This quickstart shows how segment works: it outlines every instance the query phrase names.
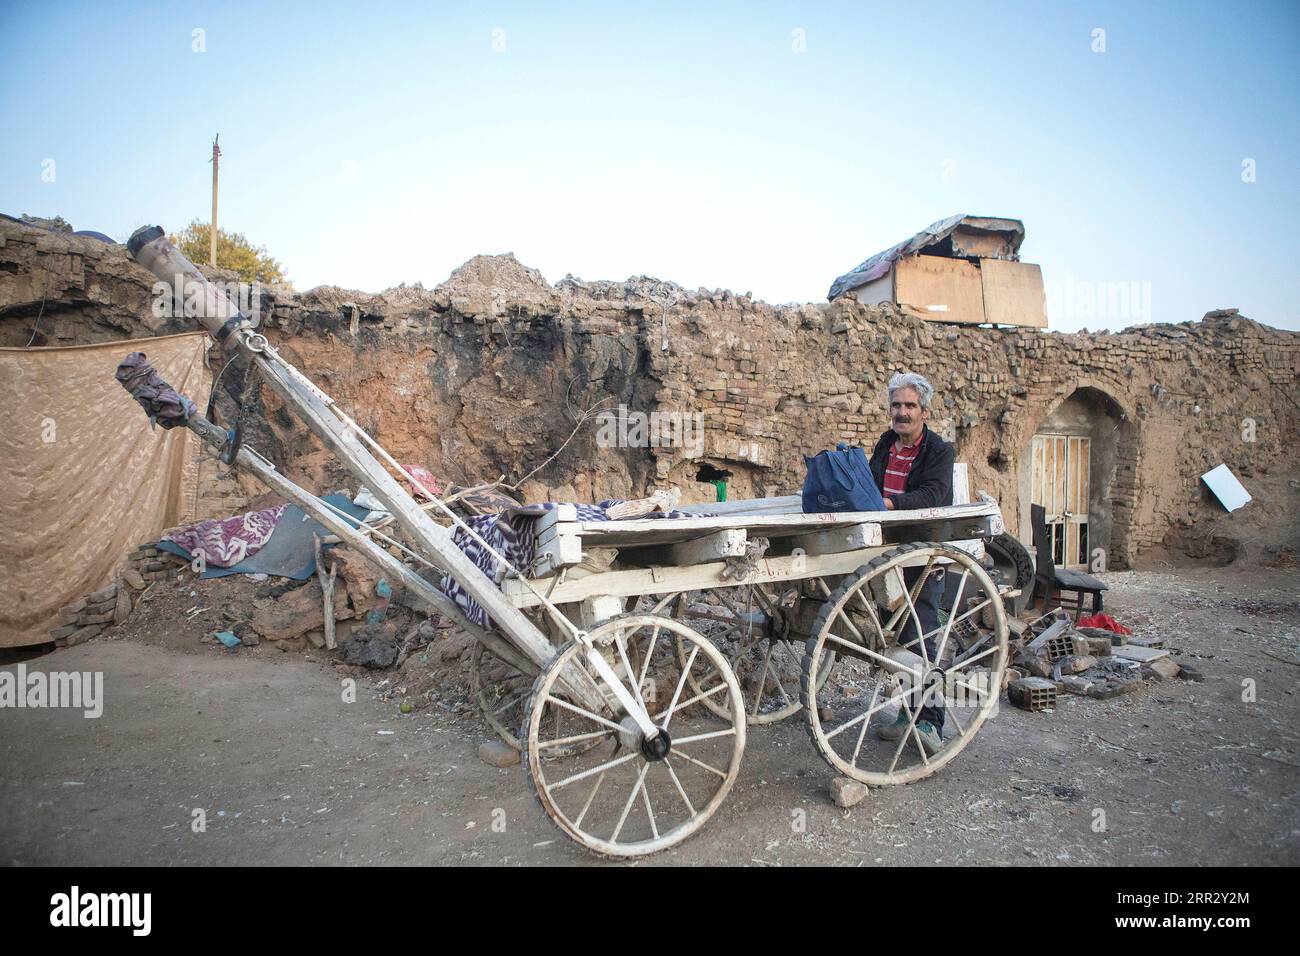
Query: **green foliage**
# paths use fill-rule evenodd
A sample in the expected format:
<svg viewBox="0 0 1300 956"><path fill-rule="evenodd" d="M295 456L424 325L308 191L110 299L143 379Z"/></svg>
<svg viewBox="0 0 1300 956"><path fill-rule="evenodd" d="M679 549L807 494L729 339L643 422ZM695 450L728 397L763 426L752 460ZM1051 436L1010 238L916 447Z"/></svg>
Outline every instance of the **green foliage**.
<svg viewBox="0 0 1300 956"><path fill-rule="evenodd" d="M217 237L217 267L235 272L243 282L278 283L286 280L280 263L269 255L264 247L253 246L242 234L228 232L218 226ZM178 235L173 235L168 238L186 257L197 264L205 264L209 261L210 224L195 219Z"/></svg>

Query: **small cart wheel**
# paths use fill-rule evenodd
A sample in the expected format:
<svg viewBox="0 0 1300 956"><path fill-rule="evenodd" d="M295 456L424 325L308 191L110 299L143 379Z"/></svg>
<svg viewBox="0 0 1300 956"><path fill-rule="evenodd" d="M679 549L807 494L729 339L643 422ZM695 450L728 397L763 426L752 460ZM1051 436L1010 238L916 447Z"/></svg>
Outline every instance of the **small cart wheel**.
<svg viewBox="0 0 1300 956"><path fill-rule="evenodd" d="M977 560L954 546L926 543L896 546L845 577L819 613L806 646L801 691L810 736L822 756L840 773L873 786L911 783L931 775L958 755L998 705L1007 655L1008 625L996 584ZM823 684L820 665L825 649L833 647L840 659L835 675ZM921 591L930 587L930 611Z"/></svg>
<svg viewBox="0 0 1300 956"><path fill-rule="evenodd" d="M672 617L700 630L721 650L739 681L749 726L773 725L798 713L801 708L799 684L805 637L795 629L800 617L803 591L797 582L781 591L755 584L679 594L673 605ZM820 674L824 684L834 665L834 651L828 647ZM704 705L725 717L713 698L704 698ZM678 641L678 655L684 662L690 645ZM700 690L690 677L694 693Z"/></svg>
<svg viewBox="0 0 1300 956"><path fill-rule="evenodd" d="M638 857L673 846L698 831L721 805L737 776L745 741L745 718L739 684L722 654L705 638L678 621L653 615L633 614L609 620L589 633L591 643L607 662L628 694L644 706L659 734L648 740L586 659L586 646L574 640L561 650L535 681L522 733L529 784L546 813L564 833L589 850L614 857ZM597 709L582 705L566 688L585 680L594 682L605 700ZM725 717L702 705L703 699L720 700ZM573 744L595 740L592 750L574 754ZM674 653L677 640L689 647L685 662Z"/></svg>
<svg viewBox="0 0 1300 956"><path fill-rule="evenodd" d="M517 732L523 720L524 711L535 675L522 673L511 664L502 660L482 643L476 641L471 660L470 680L472 693L483 718L505 743L517 751L522 749Z"/></svg>

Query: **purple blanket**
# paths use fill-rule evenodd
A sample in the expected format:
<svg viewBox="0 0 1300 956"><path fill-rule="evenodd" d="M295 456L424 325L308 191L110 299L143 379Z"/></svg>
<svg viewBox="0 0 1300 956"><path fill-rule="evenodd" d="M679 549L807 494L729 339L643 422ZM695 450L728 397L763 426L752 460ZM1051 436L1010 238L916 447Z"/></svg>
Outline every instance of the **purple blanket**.
<svg viewBox="0 0 1300 956"><path fill-rule="evenodd" d="M230 567L257 553L269 540L287 506L282 504L274 507L217 520L210 519L164 534L162 540L171 541L188 551L193 556L201 554L206 565L216 567Z"/></svg>

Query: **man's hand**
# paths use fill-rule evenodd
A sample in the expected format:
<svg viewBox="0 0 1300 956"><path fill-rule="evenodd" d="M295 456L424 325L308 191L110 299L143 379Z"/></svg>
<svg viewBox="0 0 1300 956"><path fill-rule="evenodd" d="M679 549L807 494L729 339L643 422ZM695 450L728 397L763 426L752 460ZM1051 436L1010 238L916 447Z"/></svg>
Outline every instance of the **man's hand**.
<svg viewBox="0 0 1300 956"><path fill-rule="evenodd" d="M894 510L895 506L892 498L885 498L884 502L886 510Z"/></svg>

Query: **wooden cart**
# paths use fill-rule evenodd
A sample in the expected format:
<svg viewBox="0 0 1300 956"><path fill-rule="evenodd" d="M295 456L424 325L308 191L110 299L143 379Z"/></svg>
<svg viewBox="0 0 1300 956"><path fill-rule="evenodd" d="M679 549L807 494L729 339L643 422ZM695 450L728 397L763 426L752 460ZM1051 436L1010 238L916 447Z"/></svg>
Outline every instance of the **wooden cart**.
<svg viewBox="0 0 1300 956"><path fill-rule="evenodd" d="M537 554L532 568L514 568L415 478L411 480L456 527L495 557L507 575L500 583L479 569L401 485L399 464L347 414L287 361L154 227L145 227L127 242L132 255L170 288L199 289L204 305L199 321L229 350L239 350L270 386L376 496L410 538L406 544L364 525L290 481L247 445L232 451L237 463L310 514L425 606L453 618L476 637L475 690L486 719L503 738L522 749L528 782L549 818L579 844L601 854L630 858L671 847L700 829L722 804L738 773L749 726L773 723L801 712L815 746L836 771L874 786L912 782L933 773L961 752L997 705L1008 650L1004 590L985 567L984 544L1003 531L998 505L990 499L925 511L803 515L797 497L697 506L692 517L582 522L564 505L537 519ZM495 629L477 626L412 564L450 575L491 616ZM211 445L229 448L227 430L196 416L185 423ZM942 580L942 599L924 602Z"/></svg>

